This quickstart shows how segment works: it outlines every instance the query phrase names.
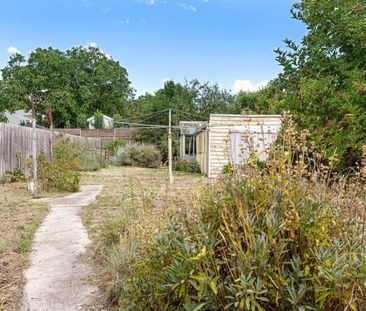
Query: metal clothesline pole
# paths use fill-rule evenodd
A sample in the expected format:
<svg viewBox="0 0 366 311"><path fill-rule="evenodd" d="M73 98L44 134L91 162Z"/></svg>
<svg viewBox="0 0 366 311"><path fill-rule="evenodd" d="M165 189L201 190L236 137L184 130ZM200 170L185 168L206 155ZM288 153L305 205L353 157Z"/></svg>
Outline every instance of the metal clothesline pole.
<svg viewBox="0 0 366 311"><path fill-rule="evenodd" d="M172 138L171 119L171 109L169 109L169 120L168 139L168 162L169 178L169 182L171 185L174 181L172 167L173 166L172 161Z"/></svg>

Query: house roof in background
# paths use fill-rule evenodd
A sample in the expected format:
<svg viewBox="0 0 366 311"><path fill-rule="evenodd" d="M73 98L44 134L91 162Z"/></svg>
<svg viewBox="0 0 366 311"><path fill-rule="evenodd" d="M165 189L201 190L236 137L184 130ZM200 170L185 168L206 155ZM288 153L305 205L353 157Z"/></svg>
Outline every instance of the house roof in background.
<svg viewBox="0 0 366 311"><path fill-rule="evenodd" d="M108 120L112 120L114 119L108 116L103 114L103 118ZM87 121L90 121L94 119L94 116L92 116L88 118Z"/></svg>
<svg viewBox="0 0 366 311"><path fill-rule="evenodd" d="M8 121L7 122L11 124L15 124L18 125L22 122L32 121L32 116L31 111L22 110L18 110L12 113L10 112L5 112L5 117L6 117Z"/></svg>

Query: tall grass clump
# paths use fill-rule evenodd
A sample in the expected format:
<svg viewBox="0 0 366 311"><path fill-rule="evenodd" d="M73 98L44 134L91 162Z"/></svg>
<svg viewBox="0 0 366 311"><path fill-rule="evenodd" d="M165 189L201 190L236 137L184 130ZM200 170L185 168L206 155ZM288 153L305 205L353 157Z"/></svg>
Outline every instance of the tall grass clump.
<svg viewBox="0 0 366 311"><path fill-rule="evenodd" d="M228 171L212 188L205 190L200 199L200 208L197 214L188 214L172 223L167 231L158 235L150 246L140 255L141 259L130 267L131 275L115 294L122 310L350 310L365 310L366 292L365 219L365 187L366 169L361 167L344 175L335 175L332 170L337 161L336 156L325 161L307 140L307 132L298 136L285 115L284 120L286 125L266 162L259 165L255 155L244 166ZM365 147L363 165L366 165L366 151Z"/></svg>
<svg viewBox="0 0 366 311"><path fill-rule="evenodd" d="M145 144L135 144L133 145L128 145L121 147L117 148L115 156L112 159L112 164L116 165L127 166L133 166L151 168L158 168L161 163L161 154L159 150L153 145Z"/></svg>

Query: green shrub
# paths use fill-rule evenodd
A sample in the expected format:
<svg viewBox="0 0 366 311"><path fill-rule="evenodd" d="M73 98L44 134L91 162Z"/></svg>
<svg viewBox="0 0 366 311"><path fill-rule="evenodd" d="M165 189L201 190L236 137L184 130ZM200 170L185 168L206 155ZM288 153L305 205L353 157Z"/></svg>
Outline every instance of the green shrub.
<svg viewBox="0 0 366 311"><path fill-rule="evenodd" d="M128 143L124 140L120 139L115 139L106 144L105 148L110 156L115 156L118 149L118 148L122 148L126 146L127 144Z"/></svg>
<svg viewBox="0 0 366 311"><path fill-rule="evenodd" d="M143 144L139 145L128 145L124 147L117 148L116 156L112 158L112 163L115 165L121 165L142 167L153 168L159 168L161 161L161 155L154 145L148 145Z"/></svg>
<svg viewBox="0 0 366 311"><path fill-rule="evenodd" d="M73 144L69 140L62 137L59 137L56 141L53 146L52 159L48 159L44 153L41 153L38 158L38 178L42 188L46 190L66 191L73 192L79 190L81 174L76 171L80 168L79 155L80 151L77 145Z"/></svg>
<svg viewBox="0 0 366 311"><path fill-rule="evenodd" d="M75 192L79 190L80 186L81 174L78 172L73 171L66 174L64 179L60 179L59 181L55 183L55 187L58 191L59 190L70 192Z"/></svg>
<svg viewBox="0 0 366 311"><path fill-rule="evenodd" d="M26 177L24 173L20 168L18 168L11 170L7 170L5 173L5 179L11 183L15 182L24 181L26 180Z"/></svg>
<svg viewBox="0 0 366 311"><path fill-rule="evenodd" d="M107 167L107 163L105 159L99 155L92 151L82 151L79 156L79 161L80 165L79 170L82 171L96 171L100 169L105 168Z"/></svg>
<svg viewBox="0 0 366 311"><path fill-rule="evenodd" d="M96 171L100 169L101 167L99 162L95 155L88 153L81 153L81 154L79 157L81 167L80 169L84 171Z"/></svg>
<svg viewBox="0 0 366 311"><path fill-rule="evenodd" d="M174 170L177 171L181 171L191 173L199 173L201 172L200 167L197 161L189 161L182 159L178 159L174 164Z"/></svg>
<svg viewBox="0 0 366 311"><path fill-rule="evenodd" d="M133 273L120 288L117 294L123 310L313 310L363 310L366 299L366 256L364 246L365 202L364 179L351 179L332 175L332 170L319 163L320 156L313 151L311 168L306 158L310 148L303 137L298 141L294 139L294 130L290 128L282 133L282 144L273 148L271 156L264 165L260 166L255 156L231 174L222 177L215 186L202 193L198 215L190 214L170 226L168 232L158 235L140 260L131 267ZM362 172L366 179L366 168ZM329 163L337 162L334 157Z"/></svg>

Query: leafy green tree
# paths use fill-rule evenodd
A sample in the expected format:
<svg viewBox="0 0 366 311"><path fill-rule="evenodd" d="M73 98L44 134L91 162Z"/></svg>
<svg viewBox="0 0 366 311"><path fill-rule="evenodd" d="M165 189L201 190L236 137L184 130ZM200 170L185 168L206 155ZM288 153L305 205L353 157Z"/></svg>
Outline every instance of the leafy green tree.
<svg viewBox="0 0 366 311"><path fill-rule="evenodd" d="M354 165L360 158L362 145L366 143L366 28L366 5L364 1L356 0L326 0L322 1L312 0L303 0L293 6L291 11L294 18L306 24L308 29L308 34L304 36L300 45L288 39L284 40L287 46L287 50L277 50L277 60L284 69L272 86L276 91L276 98L268 101L269 110L273 109L277 111L288 110L295 116L297 123L302 127L309 128L320 149L325 151L328 155L336 153L340 158L338 169Z"/></svg>
<svg viewBox="0 0 366 311"><path fill-rule="evenodd" d="M134 107L132 116L132 120L138 123L142 123L168 125L168 109L172 109L172 125L177 126L180 121L208 121L210 113L224 113L230 111L236 98L227 91L219 88L217 84L211 85L208 83L201 83L196 79L191 81L187 81L183 84L172 81L167 81L164 86L153 94L147 94L134 101ZM136 139L146 142L152 143L158 146L162 153L164 161L167 156L167 142L166 129L157 129L142 129ZM174 130L173 147L176 155L179 149L178 134L178 130Z"/></svg>
<svg viewBox="0 0 366 311"><path fill-rule="evenodd" d="M235 98L235 99L228 109L227 108L228 112L235 114L252 114L259 113L261 112L259 107L258 106L259 97L261 96L261 92L240 92Z"/></svg>
<svg viewBox="0 0 366 311"><path fill-rule="evenodd" d="M87 115L85 114L79 114L77 117L77 128L81 128L83 129L88 128Z"/></svg>
<svg viewBox="0 0 366 311"><path fill-rule="evenodd" d="M113 126L114 128L118 128L122 126L122 123L123 119L121 115L117 113L118 114L114 114L113 117Z"/></svg>
<svg viewBox="0 0 366 311"><path fill-rule="evenodd" d="M197 114L208 119L210 114L217 113L227 113L231 111L235 98L230 92L224 89L221 89L217 83L212 85L207 82L201 83L196 79L185 83L185 88L192 97L193 105L193 111Z"/></svg>
<svg viewBox="0 0 366 311"><path fill-rule="evenodd" d="M39 48L32 52L28 59L19 54L12 55L6 67L2 69L3 79L0 84L0 111L8 110L12 111L30 107L28 96L32 94L41 96L48 102L52 109L55 127L64 127L67 122L73 127L77 126L79 115L83 114L91 116L98 108L108 114L123 113L129 109L129 102L133 95L133 90L130 86L126 70L116 61L106 56L100 49L92 47L85 48L77 47L64 52L53 48L43 49ZM37 107L37 115L45 114L47 108Z"/></svg>

